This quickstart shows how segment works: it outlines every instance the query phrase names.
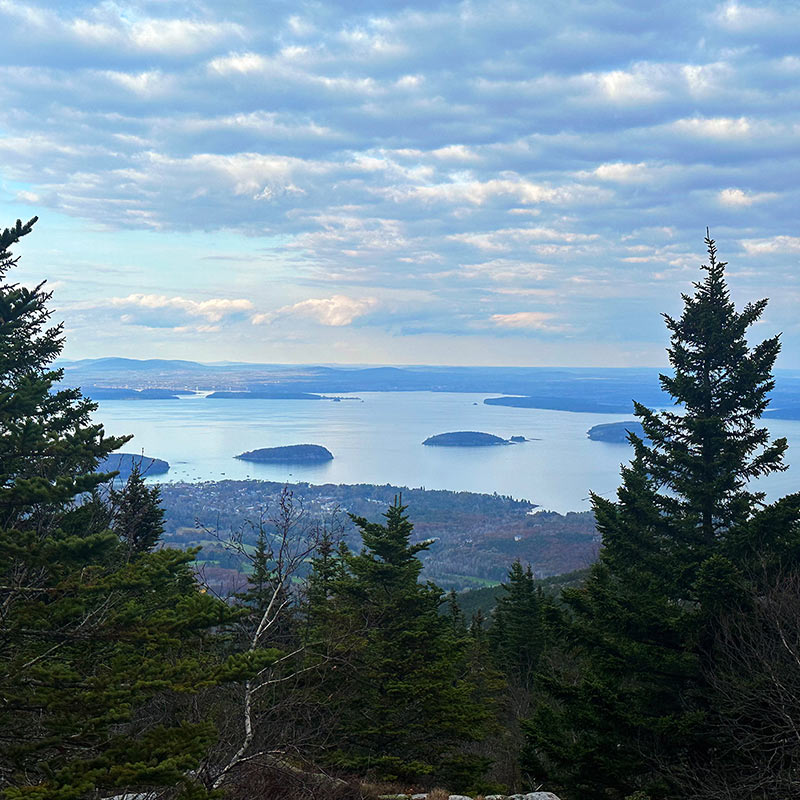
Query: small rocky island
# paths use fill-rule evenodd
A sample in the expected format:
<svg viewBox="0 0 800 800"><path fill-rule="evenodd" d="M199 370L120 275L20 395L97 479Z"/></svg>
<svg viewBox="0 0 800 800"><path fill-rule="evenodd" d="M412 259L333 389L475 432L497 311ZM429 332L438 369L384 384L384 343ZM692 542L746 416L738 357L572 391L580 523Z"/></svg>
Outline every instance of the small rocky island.
<svg viewBox="0 0 800 800"><path fill-rule="evenodd" d="M494 435L482 432L466 431L461 431L457 432L450 432L432 436L421 443L426 446L459 447L477 447L507 445L511 444L510 441Z"/></svg>
<svg viewBox="0 0 800 800"><path fill-rule="evenodd" d="M304 464L315 464L327 462L334 458L331 452L323 446L311 444L300 444L287 446L264 448L246 452L235 456L237 459L260 463L281 463Z"/></svg>
<svg viewBox="0 0 800 800"><path fill-rule="evenodd" d="M641 438L646 439L641 423L637 421L621 421L623 422L608 423L596 425L589 429L587 433L589 440L613 443L628 443L628 430Z"/></svg>
<svg viewBox="0 0 800 800"><path fill-rule="evenodd" d="M119 472L117 479L126 480L131 474L135 465L139 470L140 474L147 477L167 473L170 467L169 463L164 460L131 453L111 453L98 466L97 471L102 472Z"/></svg>

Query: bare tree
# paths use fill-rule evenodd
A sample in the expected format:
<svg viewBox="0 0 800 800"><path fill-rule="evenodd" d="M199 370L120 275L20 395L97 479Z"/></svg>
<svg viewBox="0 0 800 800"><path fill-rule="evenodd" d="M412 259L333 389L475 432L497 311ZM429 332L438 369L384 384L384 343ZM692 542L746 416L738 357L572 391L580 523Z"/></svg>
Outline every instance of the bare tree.
<svg viewBox="0 0 800 800"><path fill-rule="evenodd" d="M210 756L202 771L205 784L215 789L227 782L234 770L246 763L308 776L308 772L289 762L301 760L304 731L313 731L314 714L305 692L305 675L318 667L319 659L310 664L303 658L304 644L293 632L292 617L296 603L296 592L304 569L324 535L330 537L332 528L341 531L336 511L326 520L311 520L302 503L287 486L283 488L271 514L263 509L255 521L224 539L210 531L225 547L238 553L251 567L247 589L230 598L241 605L242 616L237 633L239 646L252 655L255 673L232 690L225 703L226 713L222 723L222 747ZM245 541L255 534L255 548Z"/></svg>
<svg viewBox="0 0 800 800"><path fill-rule="evenodd" d="M728 612L720 619L705 676L711 691L711 707L708 711L712 748L702 759L693 760L676 771L675 779L688 795L699 800L783 800L790 797L800 797L800 574L794 573L777 579L765 594L748 598L737 608Z"/></svg>

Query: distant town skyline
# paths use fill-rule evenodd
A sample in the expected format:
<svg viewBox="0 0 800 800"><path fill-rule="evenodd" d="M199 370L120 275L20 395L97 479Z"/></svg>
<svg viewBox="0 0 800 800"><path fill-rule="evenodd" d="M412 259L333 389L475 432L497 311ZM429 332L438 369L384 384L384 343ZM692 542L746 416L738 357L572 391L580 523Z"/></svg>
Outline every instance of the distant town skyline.
<svg viewBox="0 0 800 800"><path fill-rule="evenodd" d="M0 226L38 214L36 229L14 249L22 258L12 277L29 285L48 279L55 321L65 320L66 359L110 356L269 363L427 364L537 366L660 366L668 339L660 312L676 313L705 259L703 239L707 225L729 267L731 294L738 305L767 296L771 301L755 335L784 334L778 367L800 368L800 231L797 224L800 126L800 6L785 3L595 2L378 2L368 5L332 0L312 2L49 2L0 0L0 20L9 32L0 59L3 120L0 124Z"/></svg>

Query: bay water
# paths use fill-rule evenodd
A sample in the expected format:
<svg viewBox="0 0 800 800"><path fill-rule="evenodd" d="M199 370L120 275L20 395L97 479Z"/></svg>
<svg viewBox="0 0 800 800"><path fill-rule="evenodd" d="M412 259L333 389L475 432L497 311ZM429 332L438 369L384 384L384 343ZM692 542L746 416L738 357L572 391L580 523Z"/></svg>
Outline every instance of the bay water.
<svg viewBox="0 0 800 800"><path fill-rule="evenodd" d="M165 401L102 400L94 417L111 435L134 434L134 439L121 450L168 460L170 472L148 479L156 482L254 479L294 483L379 484L501 494L526 499L546 509L562 513L589 509L589 491L612 497L619 482L619 466L630 459L632 451L627 443L607 443L588 440L587 430L597 424L634 419L630 416L517 408L482 404L487 394L423 392L359 393L358 400L290 400L208 399L201 394ZM772 498L800 490L800 421L771 420L768 425L773 435L788 437L790 470L762 480L759 484ZM316 444L328 447L335 459L319 465L259 464L235 459L237 454L254 449L296 444ZM422 446L428 436L451 431L480 431L508 438L516 434L531 441L508 446L456 448Z"/></svg>

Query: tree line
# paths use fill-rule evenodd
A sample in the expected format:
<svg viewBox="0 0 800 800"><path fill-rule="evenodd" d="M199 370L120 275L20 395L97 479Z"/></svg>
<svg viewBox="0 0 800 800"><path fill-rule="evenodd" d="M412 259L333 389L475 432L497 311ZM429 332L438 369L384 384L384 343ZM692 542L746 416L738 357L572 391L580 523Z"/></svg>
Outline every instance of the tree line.
<svg viewBox="0 0 800 800"><path fill-rule="evenodd" d="M580 584L545 593L524 564L512 563L495 610L465 618L456 595L420 579L421 555L432 543L414 540L406 506L398 496L378 524L354 515L360 545L344 544L340 518L313 518L288 488L251 525L220 537L220 545L249 563L248 584L227 598L210 591L195 563L197 551L165 547L159 493L136 471L119 487L96 466L128 439L108 436L90 417L96 407L75 388L59 388L63 327L51 322L46 285L27 287L8 278L18 261L10 249L33 229L36 219L6 229L0 237L0 796L6 800L74 800L136 793L156 798L354 797L398 789L444 786L456 792L501 793L543 786L567 800L668 800L681 797L778 799L800 794L800 494L768 503L751 480L784 468L786 440L772 440L758 420L767 408L779 336L750 346L746 335L765 310L766 300L735 310L713 240L707 237L708 261L679 318L666 317L672 373L660 382L679 409L659 412L635 405L645 436L629 435L634 451L615 500L592 496L602 549Z"/></svg>

